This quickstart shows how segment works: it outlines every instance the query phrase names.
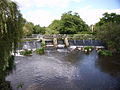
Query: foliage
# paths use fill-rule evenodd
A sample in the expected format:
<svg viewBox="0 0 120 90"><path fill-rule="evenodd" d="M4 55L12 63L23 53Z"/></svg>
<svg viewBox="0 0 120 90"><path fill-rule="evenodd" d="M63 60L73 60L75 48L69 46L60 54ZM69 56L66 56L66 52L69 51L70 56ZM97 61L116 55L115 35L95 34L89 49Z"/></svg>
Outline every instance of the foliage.
<svg viewBox="0 0 120 90"><path fill-rule="evenodd" d="M16 88L19 89L19 88L23 88L24 84L23 82L20 82L17 86Z"/></svg>
<svg viewBox="0 0 120 90"><path fill-rule="evenodd" d="M46 31L45 27L40 27L40 25L35 25L33 28L33 34L45 34L45 29Z"/></svg>
<svg viewBox="0 0 120 90"><path fill-rule="evenodd" d="M13 90L11 86L10 87L10 82L8 81L4 81L0 80L0 90Z"/></svg>
<svg viewBox="0 0 120 90"><path fill-rule="evenodd" d="M24 36L29 36L33 34L45 34L46 28L44 27L39 26L41 25L35 25L31 22L26 22L28 21L24 20L25 22L25 26L24 24L23 30Z"/></svg>
<svg viewBox="0 0 120 90"><path fill-rule="evenodd" d="M110 13L109 15L106 11L106 13L104 13L102 18L100 20L96 25L100 26L110 22L118 24L120 24L120 15L115 13Z"/></svg>
<svg viewBox="0 0 120 90"><path fill-rule="evenodd" d="M120 15L118 15L114 13L115 14L111 13L112 14L105 13L103 19L102 17L98 23L97 23L95 27L96 33L97 38L101 39L102 41L106 42L108 49L113 52L116 52L120 45Z"/></svg>
<svg viewBox="0 0 120 90"><path fill-rule="evenodd" d="M32 54L32 50L23 50L25 51L21 51L20 54L21 55L28 56Z"/></svg>
<svg viewBox="0 0 120 90"><path fill-rule="evenodd" d="M102 56L112 56L112 52L108 50L99 50L98 54Z"/></svg>
<svg viewBox="0 0 120 90"><path fill-rule="evenodd" d="M46 27L46 31L45 34L48 35L54 34L58 34L60 33L56 30L52 29L48 27L47 29Z"/></svg>
<svg viewBox="0 0 120 90"><path fill-rule="evenodd" d="M23 30L24 36L28 36L32 34L33 33L33 29L34 25L32 22L26 22L23 28Z"/></svg>
<svg viewBox="0 0 120 90"><path fill-rule="evenodd" d="M8 62L8 66L6 67L6 71L10 71L15 68L14 58L13 54L9 59Z"/></svg>
<svg viewBox="0 0 120 90"><path fill-rule="evenodd" d="M5 70L6 68L6 66L7 68L9 64L8 64L9 62L8 61L11 55L12 50L16 51L15 50L15 49L17 46L18 41L22 38L23 32L24 19L23 19L21 14L16 3L9 0L10 1L6 0L0 0L0 52L1 50L0 55L0 70Z"/></svg>
<svg viewBox="0 0 120 90"><path fill-rule="evenodd" d="M86 46L85 48L84 46L84 49L89 50L89 49L93 49L94 48L90 46Z"/></svg>
<svg viewBox="0 0 120 90"><path fill-rule="evenodd" d="M40 54L44 54L44 48L43 47L41 48L36 49L36 53L42 55Z"/></svg>
<svg viewBox="0 0 120 90"><path fill-rule="evenodd" d="M58 33L59 32L61 34L75 34L79 32L85 31L89 31L89 28L87 24L85 24L85 23L80 17L77 13L72 14L72 12L70 11L67 13L62 14L61 19L59 20L55 20L51 23L53 24L50 24L48 28L49 28L49 31L53 31L52 30L56 33L57 32ZM52 34L54 34L53 32Z"/></svg>
<svg viewBox="0 0 120 90"><path fill-rule="evenodd" d="M39 54L40 54L40 55L45 53L45 41L42 41L41 44L41 48L36 49L36 53Z"/></svg>
<svg viewBox="0 0 120 90"><path fill-rule="evenodd" d="M95 39L95 36L91 34L70 34L67 36L72 37L72 39L84 40Z"/></svg>
<svg viewBox="0 0 120 90"><path fill-rule="evenodd" d="M60 20L54 20L48 27L47 29L46 27L46 34L59 34L60 22Z"/></svg>
<svg viewBox="0 0 120 90"><path fill-rule="evenodd" d="M83 50L91 51L93 48L94 47L88 46L83 48L85 49Z"/></svg>
<svg viewBox="0 0 120 90"><path fill-rule="evenodd" d="M41 43L41 47L44 48L45 48L45 41L42 41Z"/></svg>

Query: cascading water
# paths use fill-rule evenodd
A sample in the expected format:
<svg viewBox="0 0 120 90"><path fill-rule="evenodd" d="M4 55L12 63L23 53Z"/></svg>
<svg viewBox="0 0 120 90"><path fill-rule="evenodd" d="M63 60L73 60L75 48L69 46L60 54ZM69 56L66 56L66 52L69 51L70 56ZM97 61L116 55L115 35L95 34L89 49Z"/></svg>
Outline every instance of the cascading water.
<svg viewBox="0 0 120 90"><path fill-rule="evenodd" d="M24 43L20 43L19 47L17 48L20 50L25 49L30 50L28 49L33 49L40 48L41 47L41 43L38 41L25 41Z"/></svg>

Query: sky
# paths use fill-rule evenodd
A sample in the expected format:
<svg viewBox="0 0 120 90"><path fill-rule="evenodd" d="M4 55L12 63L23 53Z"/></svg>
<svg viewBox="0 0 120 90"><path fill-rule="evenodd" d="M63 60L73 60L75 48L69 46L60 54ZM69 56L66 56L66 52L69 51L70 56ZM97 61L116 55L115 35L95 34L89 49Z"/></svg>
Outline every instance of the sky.
<svg viewBox="0 0 120 90"><path fill-rule="evenodd" d="M51 24L53 20L58 19L60 19L62 14L69 11L76 12L78 13L83 20L84 21L89 25L97 23L102 16L102 14L106 12L111 13L113 12L114 13L120 14L120 0L13 0L11 1L15 1L18 5L21 12L23 16L27 21L32 22L36 25L37 24L39 24L41 26L46 26L46 27Z"/></svg>

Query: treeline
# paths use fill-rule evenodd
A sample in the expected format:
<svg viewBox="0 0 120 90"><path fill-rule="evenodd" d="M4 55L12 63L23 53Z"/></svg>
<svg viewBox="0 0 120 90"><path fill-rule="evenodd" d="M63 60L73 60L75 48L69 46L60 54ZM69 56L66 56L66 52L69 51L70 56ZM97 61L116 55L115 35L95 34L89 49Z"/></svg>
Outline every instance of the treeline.
<svg viewBox="0 0 120 90"><path fill-rule="evenodd" d="M32 34L45 34L46 28L47 27L42 27L39 25L35 25L31 22L27 22L24 18L25 25L24 23L23 30L23 35L26 36L30 36Z"/></svg>
<svg viewBox="0 0 120 90"><path fill-rule="evenodd" d="M55 20L47 27L42 27L39 25L35 25L31 22L27 22L27 20L24 27L23 26L24 35L39 34L76 34L86 32L90 32L90 29L88 25L82 20L78 14L79 13L72 13L72 11L70 11L66 13L63 13L60 20Z"/></svg>

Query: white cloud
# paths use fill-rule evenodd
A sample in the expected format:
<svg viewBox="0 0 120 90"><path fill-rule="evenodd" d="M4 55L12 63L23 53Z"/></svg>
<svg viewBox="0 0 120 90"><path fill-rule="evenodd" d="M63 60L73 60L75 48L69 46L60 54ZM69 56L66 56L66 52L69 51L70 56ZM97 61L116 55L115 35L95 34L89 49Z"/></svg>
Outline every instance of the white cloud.
<svg viewBox="0 0 120 90"><path fill-rule="evenodd" d="M35 24L40 24L42 26L49 26L47 25L51 24L51 22L55 19L59 19L60 17L61 16L56 16L51 13L51 12L43 10L36 10L34 11L25 13L24 15L23 13L23 17L27 19L29 21L33 22Z"/></svg>
<svg viewBox="0 0 120 90"><path fill-rule="evenodd" d="M35 11L34 11L23 14L24 18L25 18L29 21L31 21L36 24L40 24L42 26L49 26L47 25L51 24L51 22L55 19L60 19L60 18L62 14L61 12L58 16L56 15L53 14L55 13L50 12L46 10L47 11L43 10L37 10ZM80 17L89 25L97 23L102 16L102 14L106 12L110 13L114 12L115 13L120 14L120 9L114 9L110 10L106 9L96 9L90 8L90 5L89 7L78 9L80 10L75 10L75 12L79 13Z"/></svg>
<svg viewBox="0 0 120 90"><path fill-rule="evenodd" d="M60 19L61 15L65 12L59 11L56 13L59 13L59 15L54 14L54 12L50 11L47 9L46 10L41 8L41 7L45 7L50 8L51 6L54 10L55 7L57 9L58 7L60 11L62 9L60 8L64 8L62 10L66 7L68 7L70 3L75 2L77 3L85 0L12 0L18 2L19 5L23 15L23 17L29 21L30 21L36 24L40 24L42 26L47 26L55 19ZM120 14L120 9L111 9L113 10L105 9L95 9L91 7L93 6L88 5L88 6L83 8L75 7L78 8L72 11L75 12L79 13L80 17L89 25L94 24L99 21L99 18L101 18L103 13L107 12L109 13L114 12L118 14ZM31 8L35 8L34 10ZM61 12L63 13L60 13Z"/></svg>
<svg viewBox="0 0 120 90"><path fill-rule="evenodd" d="M82 1L84 0L11 0L17 2L18 6L19 4L20 10L24 13L22 13L24 18L27 19L27 20L32 22L36 24L40 24L42 26L47 26L55 19L60 19L60 16L54 15L54 12L51 12L47 10L42 9L41 7L45 7L49 8L53 7L51 8L64 8L68 7L71 2L77 2L77 3ZM32 8L36 8L33 12Z"/></svg>
<svg viewBox="0 0 120 90"><path fill-rule="evenodd" d="M110 13L115 13L120 14L120 9L110 9L112 10L106 9L93 9L92 7L88 6L87 7L78 9L79 10L74 10L79 13L80 17L89 25L97 23L101 17L102 17L103 13L107 12Z"/></svg>
<svg viewBox="0 0 120 90"><path fill-rule="evenodd" d="M20 8L25 9L33 7L57 7L64 8L68 6L71 2L80 2L83 0L12 0L15 1L19 4Z"/></svg>

